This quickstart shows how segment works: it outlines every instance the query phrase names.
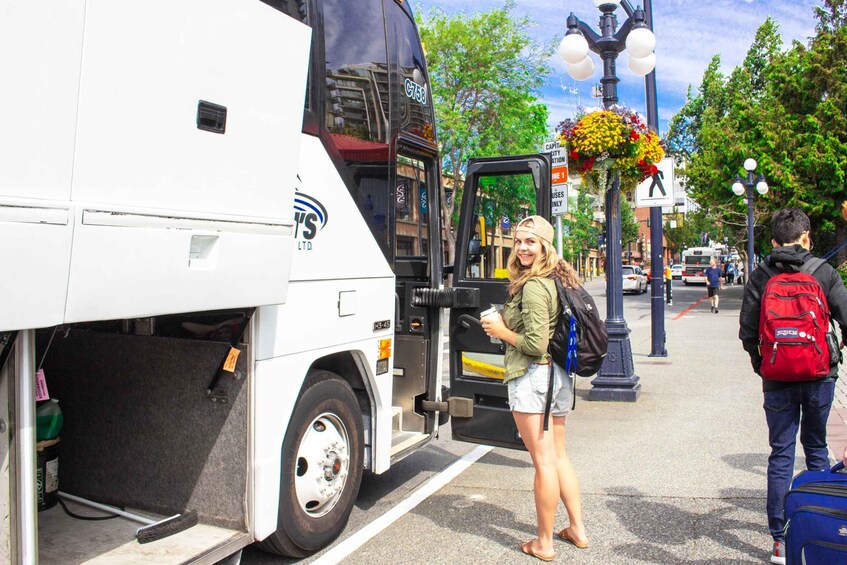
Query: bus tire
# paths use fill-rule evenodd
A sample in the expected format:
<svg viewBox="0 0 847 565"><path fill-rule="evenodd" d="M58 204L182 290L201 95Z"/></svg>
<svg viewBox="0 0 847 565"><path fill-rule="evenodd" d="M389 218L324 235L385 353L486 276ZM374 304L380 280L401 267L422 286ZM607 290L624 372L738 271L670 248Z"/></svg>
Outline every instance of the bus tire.
<svg viewBox="0 0 847 565"><path fill-rule="evenodd" d="M349 384L336 374L328 371L315 371L309 377L294 410L283 444L278 519L278 530L258 544L264 551L297 558L305 557L327 546L339 536L345 527L357 496L363 472L364 443L362 413L355 394Z"/></svg>

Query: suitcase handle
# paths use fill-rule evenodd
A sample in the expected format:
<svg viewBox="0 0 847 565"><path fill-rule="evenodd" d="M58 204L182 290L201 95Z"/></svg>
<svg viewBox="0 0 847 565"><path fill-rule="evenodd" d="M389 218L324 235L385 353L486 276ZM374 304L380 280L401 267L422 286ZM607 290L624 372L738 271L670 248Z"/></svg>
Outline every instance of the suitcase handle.
<svg viewBox="0 0 847 565"><path fill-rule="evenodd" d="M834 465L830 470L830 473L834 473L842 470L846 467L843 461L840 461Z"/></svg>

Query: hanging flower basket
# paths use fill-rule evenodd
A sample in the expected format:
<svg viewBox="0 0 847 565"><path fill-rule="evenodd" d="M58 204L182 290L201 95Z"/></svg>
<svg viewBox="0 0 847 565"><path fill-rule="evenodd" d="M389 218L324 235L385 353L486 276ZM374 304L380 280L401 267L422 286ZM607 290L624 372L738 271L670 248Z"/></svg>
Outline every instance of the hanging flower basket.
<svg viewBox="0 0 847 565"><path fill-rule="evenodd" d="M658 172L657 163L664 157L664 150L657 134L649 129L642 119L630 109L616 106L609 110L596 110L578 117L576 121L566 119L556 128L559 141L567 146L569 151L569 167L580 175L589 191L601 195L611 186L615 173L620 173L621 192L632 191L641 181Z"/></svg>

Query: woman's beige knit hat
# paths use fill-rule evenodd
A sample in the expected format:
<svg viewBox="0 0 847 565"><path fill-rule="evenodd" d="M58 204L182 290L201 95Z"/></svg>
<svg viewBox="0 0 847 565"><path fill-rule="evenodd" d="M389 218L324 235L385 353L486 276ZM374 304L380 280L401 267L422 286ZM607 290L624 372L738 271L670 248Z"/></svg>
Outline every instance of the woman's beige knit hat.
<svg viewBox="0 0 847 565"><path fill-rule="evenodd" d="M554 236L554 229L550 223L544 218L538 215L534 215L523 219L517 224L516 231L522 230L529 232L546 241L551 244Z"/></svg>

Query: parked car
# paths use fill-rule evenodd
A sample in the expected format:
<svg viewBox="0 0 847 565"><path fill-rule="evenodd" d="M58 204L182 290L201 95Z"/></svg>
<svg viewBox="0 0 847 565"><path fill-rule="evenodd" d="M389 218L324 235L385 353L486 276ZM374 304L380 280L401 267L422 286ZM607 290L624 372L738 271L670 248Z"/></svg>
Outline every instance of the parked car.
<svg viewBox="0 0 847 565"><path fill-rule="evenodd" d="M681 280L682 278L683 264L675 264L671 266L671 271L672 279L677 280Z"/></svg>
<svg viewBox="0 0 847 565"><path fill-rule="evenodd" d="M646 276L640 267L631 265L622 265L622 275L623 283L622 290L625 292L631 292L636 294L640 294L647 291L648 285Z"/></svg>

